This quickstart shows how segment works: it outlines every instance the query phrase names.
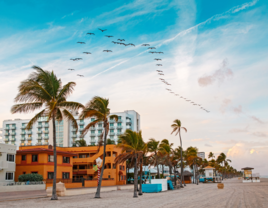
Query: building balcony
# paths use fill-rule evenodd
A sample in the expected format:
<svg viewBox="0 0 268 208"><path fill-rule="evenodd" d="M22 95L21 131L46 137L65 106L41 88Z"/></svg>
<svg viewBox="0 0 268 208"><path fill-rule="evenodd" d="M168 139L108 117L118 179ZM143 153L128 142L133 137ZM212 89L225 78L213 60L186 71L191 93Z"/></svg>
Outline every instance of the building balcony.
<svg viewBox="0 0 268 208"><path fill-rule="evenodd" d="M21 129L26 129L26 126L22 126Z"/></svg>
<svg viewBox="0 0 268 208"><path fill-rule="evenodd" d="M45 130L44 133L47 134L49 133L49 130Z"/></svg>
<svg viewBox="0 0 268 208"><path fill-rule="evenodd" d="M43 142L44 145L48 145L50 143L46 142Z"/></svg>
<svg viewBox="0 0 268 208"><path fill-rule="evenodd" d="M114 132L110 132L110 136L114 136L116 134Z"/></svg>
<svg viewBox="0 0 268 208"><path fill-rule="evenodd" d="M9 133L5 133L5 136L9 136L10 134Z"/></svg>
<svg viewBox="0 0 268 208"><path fill-rule="evenodd" d="M127 126L129 123L131 126L132 121L131 123L131 120L127 120L126 122Z"/></svg>
<svg viewBox="0 0 268 208"><path fill-rule="evenodd" d="M37 142L36 145L42 145L42 142Z"/></svg>
<svg viewBox="0 0 268 208"><path fill-rule="evenodd" d="M4 140L5 142L9 142L9 139L5 138Z"/></svg>
<svg viewBox="0 0 268 208"><path fill-rule="evenodd" d="M25 135L27 133L25 132L21 132L21 135Z"/></svg>
<svg viewBox="0 0 268 208"><path fill-rule="evenodd" d="M114 120L109 120L109 123L114 123L116 121Z"/></svg>
<svg viewBox="0 0 268 208"><path fill-rule="evenodd" d="M96 130L96 127L90 127L90 130Z"/></svg>
<svg viewBox="0 0 268 208"><path fill-rule="evenodd" d="M120 126L117 126L117 129L122 129L124 127Z"/></svg>
<svg viewBox="0 0 268 208"><path fill-rule="evenodd" d="M79 125L84 125L86 123L83 121L79 121Z"/></svg>
<svg viewBox="0 0 268 208"><path fill-rule="evenodd" d="M49 139L49 136L44 136L44 139L47 140Z"/></svg>
<svg viewBox="0 0 268 208"><path fill-rule="evenodd" d="M27 140L27 141L31 141L32 139L32 137L28 137Z"/></svg>
<svg viewBox="0 0 268 208"><path fill-rule="evenodd" d="M73 134L72 137L73 138L77 138L77 134Z"/></svg>
<svg viewBox="0 0 268 208"><path fill-rule="evenodd" d="M84 126L79 126L79 129L80 131L84 129Z"/></svg>
<svg viewBox="0 0 268 208"><path fill-rule="evenodd" d="M32 131L27 131L27 134L32 134Z"/></svg>
<svg viewBox="0 0 268 208"><path fill-rule="evenodd" d="M97 133L97 136L101 136L103 134L101 133Z"/></svg>
<svg viewBox="0 0 268 208"><path fill-rule="evenodd" d="M124 121L122 119L118 119L117 123L122 123Z"/></svg>
<svg viewBox="0 0 268 208"><path fill-rule="evenodd" d="M9 129L14 130L16 129L16 126L13 126Z"/></svg>
<svg viewBox="0 0 268 208"><path fill-rule="evenodd" d="M16 140L16 138L11 138L11 142L17 141Z"/></svg>
<svg viewBox="0 0 268 208"><path fill-rule="evenodd" d="M23 143L20 143L20 146L27 146Z"/></svg>
<svg viewBox="0 0 268 208"><path fill-rule="evenodd" d="M20 141L25 141L26 139L25 138L21 138Z"/></svg>
<svg viewBox="0 0 268 208"><path fill-rule="evenodd" d="M40 134L44 133L40 130L36 132L39 134Z"/></svg>
<svg viewBox="0 0 268 208"><path fill-rule="evenodd" d="M10 127L5 127L5 130L10 130Z"/></svg>
<svg viewBox="0 0 268 208"><path fill-rule="evenodd" d="M11 132L12 137L13 136L16 135L16 132Z"/></svg>
<svg viewBox="0 0 268 208"><path fill-rule="evenodd" d="M43 138L42 137L38 137L37 140L42 140Z"/></svg>
<svg viewBox="0 0 268 208"><path fill-rule="evenodd" d="M114 126L110 126L109 129L115 129L115 127Z"/></svg>
<svg viewBox="0 0 268 208"><path fill-rule="evenodd" d="M104 128L102 126L98 126L97 128L98 130L102 130Z"/></svg>
<svg viewBox="0 0 268 208"><path fill-rule="evenodd" d="M39 125L36 127L41 128L44 126L42 124L37 124Z"/></svg>
<svg viewBox="0 0 268 208"><path fill-rule="evenodd" d="M24 146L32 146L32 144L30 143L27 144L27 145Z"/></svg>

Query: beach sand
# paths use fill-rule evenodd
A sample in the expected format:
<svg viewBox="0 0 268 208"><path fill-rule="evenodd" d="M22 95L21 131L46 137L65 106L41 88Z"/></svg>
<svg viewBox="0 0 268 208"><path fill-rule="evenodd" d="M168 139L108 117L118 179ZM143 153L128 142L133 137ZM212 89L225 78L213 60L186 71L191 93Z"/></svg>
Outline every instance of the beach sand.
<svg viewBox="0 0 268 208"><path fill-rule="evenodd" d="M0 202L0 207L40 208L47 207L51 208L55 207L60 208L73 207L71 208L93 207L100 208L104 207L117 208L122 208L126 207L131 208L163 208L161 207L169 208L173 207L194 208L240 208L264 208L268 207L268 179L261 179L261 183L244 183L236 178L224 180L224 189L218 189L217 184L209 183L196 185L194 184L188 184L185 188L177 190L157 193L145 193L137 198L133 198L133 190L124 190L101 193L101 199L94 199L94 194L90 194L74 196L59 197L59 201L52 201L48 198L11 201Z"/></svg>

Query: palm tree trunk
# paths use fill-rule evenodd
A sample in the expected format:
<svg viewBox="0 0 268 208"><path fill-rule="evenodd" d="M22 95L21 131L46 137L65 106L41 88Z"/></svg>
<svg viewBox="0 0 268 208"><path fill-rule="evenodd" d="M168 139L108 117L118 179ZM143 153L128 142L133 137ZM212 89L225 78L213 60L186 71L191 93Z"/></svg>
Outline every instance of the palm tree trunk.
<svg viewBox="0 0 268 208"><path fill-rule="evenodd" d="M176 166L174 166L174 174L175 186L175 190L177 188L177 184L176 173Z"/></svg>
<svg viewBox="0 0 268 208"><path fill-rule="evenodd" d="M186 185L184 179L183 167L183 163L182 150L182 143L180 131L179 129L180 144L181 148L181 180L183 181L184 185L185 187Z"/></svg>
<svg viewBox="0 0 268 208"><path fill-rule="evenodd" d="M138 185L137 182L137 156L135 152L135 156L134 171L134 193L133 198L134 198L138 197L137 192Z"/></svg>
<svg viewBox="0 0 268 208"><path fill-rule="evenodd" d="M162 162L162 174L164 177L164 164Z"/></svg>
<svg viewBox="0 0 268 208"><path fill-rule="evenodd" d="M106 151L106 147L107 131L107 124L108 123L104 122L104 132L105 130L104 137L104 142L103 157L103 161L102 165L101 172L98 185L97 190L95 196L95 198L100 198L100 192L102 180L104 170L105 166Z"/></svg>
<svg viewBox="0 0 268 208"><path fill-rule="evenodd" d="M140 182L139 180L140 186L139 191L139 195L143 195L142 190L142 172L143 160L141 157L140 162Z"/></svg>
<svg viewBox="0 0 268 208"><path fill-rule="evenodd" d="M158 164L158 160L157 153L155 151L156 161L157 171L158 179L160 179L160 174Z"/></svg>
<svg viewBox="0 0 268 208"><path fill-rule="evenodd" d="M54 165L53 182L52 195L51 200L58 200L58 198L56 192L56 184L57 168L57 160L56 143L56 131L55 122L55 118L54 114L52 118L53 128L53 149Z"/></svg>

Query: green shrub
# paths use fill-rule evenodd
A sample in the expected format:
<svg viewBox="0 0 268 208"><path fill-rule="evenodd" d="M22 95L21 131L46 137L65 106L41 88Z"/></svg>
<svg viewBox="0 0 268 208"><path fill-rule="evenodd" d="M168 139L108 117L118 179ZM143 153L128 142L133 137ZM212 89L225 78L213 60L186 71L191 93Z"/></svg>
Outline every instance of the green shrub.
<svg viewBox="0 0 268 208"><path fill-rule="evenodd" d="M22 174L21 176L20 174L18 178L19 182L24 182L31 181L29 182L36 181L43 181L43 176L39 174Z"/></svg>

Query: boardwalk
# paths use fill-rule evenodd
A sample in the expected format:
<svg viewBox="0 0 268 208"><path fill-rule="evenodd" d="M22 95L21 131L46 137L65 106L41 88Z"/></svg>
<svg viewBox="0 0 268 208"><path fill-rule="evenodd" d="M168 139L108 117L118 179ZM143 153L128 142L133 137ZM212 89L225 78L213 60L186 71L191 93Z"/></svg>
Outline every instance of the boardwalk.
<svg viewBox="0 0 268 208"><path fill-rule="evenodd" d="M222 191L217 189L217 184L204 184L196 185L190 184L184 189L159 193L147 194L146 193L138 198L132 198L133 195L132 190L126 190L106 192L101 194L102 198L100 199L94 199L94 194L88 194L84 195L60 197L58 201L50 201L49 198L31 199L15 201L10 201L0 202L0 207L21 207L29 208L58 207L56 208L65 207L98 207L121 208L126 207L130 208L134 207L155 208L162 207L169 208L174 207L197 208L195 207L204 208L247 208L265 208L268 204L268 179L262 179L262 183L248 183L244 184L237 179L224 180L225 187Z"/></svg>

